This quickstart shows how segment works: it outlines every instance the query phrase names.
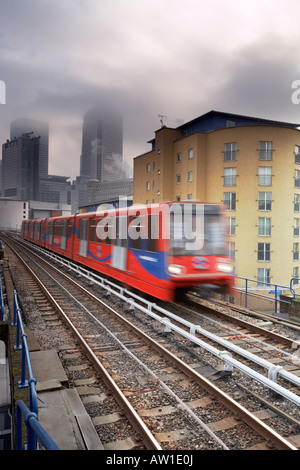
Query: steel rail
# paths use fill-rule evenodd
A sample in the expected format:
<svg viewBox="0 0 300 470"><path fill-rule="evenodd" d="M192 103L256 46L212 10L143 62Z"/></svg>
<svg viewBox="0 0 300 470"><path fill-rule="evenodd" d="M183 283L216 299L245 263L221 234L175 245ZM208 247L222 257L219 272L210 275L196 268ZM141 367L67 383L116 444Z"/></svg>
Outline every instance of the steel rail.
<svg viewBox="0 0 300 470"><path fill-rule="evenodd" d="M9 245L14 252L38 284L49 300L75 335L77 339L100 374L106 384L113 392L115 397L121 408L125 410L126 414L134 429L142 435L145 445L148 450L162 450L160 445L127 399L118 386L103 366L100 361L82 336L49 291L38 277L11 245ZM57 269L52 266L51 265L52 269Z"/></svg>
<svg viewBox="0 0 300 470"><path fill-rule="evenodd" d="M58 271L62 275L87 294L107 308L115 315L117 315L122 321L127 323L130 327L135 329L137 334L144 336L161 353L176 361L178 365L184 372L195 379L208 392L218 396L219 400L232 411L242 416L245 422L257 432L275 444L278 449L287 450L296 450L298 449L247 410L236 402L230 397L216 387L210 382L191 368L186 364L167 350L139 330L132 324L122 317L110 307L101 300L67 275L63 273L43 259L36 255L53 269ZM152 312L150 313L153 317L165 324L165 326L171 328L192 341L201 343L202 347L207 348L207 344L197 339L196 341L194 336L171 323L169 319L163 319ZM149 315L149 310L137 304L130 299L124 298L121 294L117 295L130 303L132 306L136 307L145 312ZM237 367L239 362L229 357L221 351L216 350L218 355L223 354L225 360ZM87 344L88 352L91 351L91 359L95 358L97 363L99 361ZM253 377L253 371L245 365L245 369L250 369L249 375ZM273 388L273 383L270 383L270 388ZM70 320L66 317L67 324ZM61 310L59 305L57 309ZM56 303L55 298L53 303ZM284 393L287 391L284 388ZM65 316L63 311L63 318Z"/></svg>
<svg viewBox="0 0 300 470"><path fill-rule="evenodd" d="M253 429L266 439L274 443L277 448L281 450L298 450L293 445L239 404L229 396L219 389L213 384L165 348L154 341L149 336L142 332L130 322L92 293L79 284L74 280L54 267L44 260L52 269L56 270L84 292L106 308L120 320L129 327L133 329L135 333L147 341L163 355L174 361L183 372L192 378L208 392L216 396L226 407L239 416ZM83 338L83 344L85 344L92 361L95 357L96 365L99 361ZM180 334L182 334L182 330L172 324L172 328L180 330ZM187 339L192 339L193 335L186 333ZM170 326L170 321L166 320L166 326ZM71 322L66 317L67 323ZM57 309L61 310L59 305ZM105 375L108 373L104 370ZM64 311L62 316L65 316Z"/></svg>
<svg viewBox="0 0 300 470"><path fill-rule="evenodd" d="M172 318L177 322L182 324L189 328L192 335L188 337L191 341L196 343L218 357L225 362L225 369L229 370L235 367L261 383L292 401L299 406L300 404L300 397L290 392L276 383L277 379L277 375L281 375L287 380L299 386L300 379L294 374L290 373L281 367L277 367L273 364L254 355L228 341L210 333L198 326L181 318L169 311L151 302L145 300L141 297L97 275L92 274L89 270L78 266L68 260L66 261L56 254L50 253L28 242L25 242L40 253L46 253L50 259L54 259L100 287L105 289L110 293L129 303L132 308L137 308L158 321L164 324L168 328L176 329L172 323L166 324L167 319L163 319L151 311L154 309L167 317ZM196 331L218 343L256 363L268 370L268 378L254 371L240 362L232 359L230 353L220 351L195 337ZM135 299L147 305L147 308L145 308L131 299ZM180 328L176 331L184 337L185 331ZM130 298L124 296L125 292ZM119 289L118 293L115 289ZM97 279L100 279L100 283Z"/></svg>
<svg viewBox="0 0 300 470"><path fill-rule="evenodd" d="M250 329L258 333L262 336L267 335L274 340L284 344L288 347L292 349L300 349L300 341L296 341L287 337L281 335L275 332L265 330L265 329L257 325L253 324L250 325L245 321L239 318L234 318L235 323L245 328ZM201 307L201 310L204 310L215 315L225 319L229 321L233 320L232 316L231 316L225 312L221 312L217 310L212 306L197 304L194 300L193 302L197 307ZM224 302L218 301L213 303L218 306L225 306L230 308L234 308L235 311L249 315L250 314L249 310L248 312L243 311L243 309L240 310L235 306L228 305ZM268 316L266 320L271 321L277 321L281 324L280 320L275 317ZM258 317L263 319L262 314ZM250 312L254 315L255 315L255 312Z"/></svg>

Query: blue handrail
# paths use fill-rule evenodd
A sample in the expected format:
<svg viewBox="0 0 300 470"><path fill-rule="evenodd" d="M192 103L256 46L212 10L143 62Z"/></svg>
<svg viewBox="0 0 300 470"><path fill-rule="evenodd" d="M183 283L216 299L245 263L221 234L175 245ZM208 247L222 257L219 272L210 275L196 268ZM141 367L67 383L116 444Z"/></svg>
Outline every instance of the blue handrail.
<svg viewBox="0 0 300 470"><path fill-rule="evenodd" d="M293 285L294 281L300 281L300 279L295 277L291 279L290 284L290 290L292 294L294 299L295 299L296 295L298 295L300 294L296 294L295 290L293 289Z"/></svg>
<svg viewBox="0 0 300 470"><path fill-rule="evenodd" d="M0 320L3 321L4 319L4 302L3 289L2 280L0 276Z"/></svg>
<svg viewBox="0 0 300 470"><path fill-rule="evenodd" d="M290 287L278 285L279 284L273 284L260 281L242 277L238 276L234 276L238 279L245 281L245 289L244 287L246 307L247 309L247 297L251 292L251 295L269 300L275 302L275 314L278 310L278 302L282 303L291 304L286 300L280 299L280 295L282 294L283 290L290 290L293 295L294 291L292 289L292 280L290 284ZM269 294L274 294L274 298L255 292L249 289L249 282L256 284L257 288L260 284L260 286L265 287ZM243 290L240 287L239 290Z"/></svg>
<svg viewBox="0 0 300 470"><path fill-rule="evenodd" d="M51 438L38 421L37 415L29 410L22 400L18 400L17 403L17 450L23 450L22 425L22 415L24 415L24 420L27 427L27 450L37 450L37 437L46 450L59 450L59 449L55 442Z"/></svg>
<svg viewBox="0 0 300 470"><path fill-rule="evenodd" d="M18 382L18 387L21 388L28 387L29 385L30 391L30 410L38 416L38 402L36 388L36 379L34 378L29 349L27 340L27 336L25 332L21 315L21 310L18 303L17 293L14 289L13 301L14 309L14 324L17 328L16 333L16 344L14 347L15 350L22 350L22 360L21 381ZM26 380L26 366L27 364L28 376L28 380ZM22 341L22 345L20 345L20 334Z"/></svg>
<svg viewBox="0 0 300 470"><path fill-rule="evenodd" d="M19 400L17 404L17 447L20 451L22 448L22 414L24 415L27 428L28 450L37 450L38 445L37 441L38 437L44 445L49 445L49 449L58 449L56 445L44 430L38 421L38 400L36 388L36 380L34 377L26 334L24 328L18 301L17 293L14 289L13 301L14 311L13 326L16 326L16 344L14 347L15 350L22 350L22 362L21 379L18 383L18 388L30 387L30 400L29 410L23 402ZM26 380L26 367L27 365L28 376L28 380ZM20 345L20 335L22 339L22 345Z"/></svg>

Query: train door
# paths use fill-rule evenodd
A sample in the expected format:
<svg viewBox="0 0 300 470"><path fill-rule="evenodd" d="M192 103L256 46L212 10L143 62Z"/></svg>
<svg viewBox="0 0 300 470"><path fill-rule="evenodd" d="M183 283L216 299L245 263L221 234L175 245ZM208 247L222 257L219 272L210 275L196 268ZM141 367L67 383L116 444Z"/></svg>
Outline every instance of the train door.
<svg viewBox="0 0 300 470"><path fill-rule="evenodd" d="M80 219L79 224L79 235L80 249L79 254L84 257L87 257L88 247L88 235L89 223L89 219L87 218L85 219Z"/></svg>
<svg viewBox="0 0 300 470"><path fill-rule="evenodd" d="M67 230L67 220L63 220L62 222L62 226L61 243L61 249L65 250L66 248Z"/></svg>
<svg viewBox="0 0 300 470"><path fill-rule="evenodd" d="M111 262L112 267L122 270L126 270L127 264L127 216L116 217L116 237L114 243L112 247L112 264Z"/></svg>

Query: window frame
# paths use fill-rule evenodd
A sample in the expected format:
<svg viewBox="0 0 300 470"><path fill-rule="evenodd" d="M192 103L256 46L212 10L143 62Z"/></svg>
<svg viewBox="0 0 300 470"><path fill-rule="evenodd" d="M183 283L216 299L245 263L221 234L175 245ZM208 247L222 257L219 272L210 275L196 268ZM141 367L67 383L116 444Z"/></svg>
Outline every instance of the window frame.
<svg viewBox="0 0 300 470"><path fill-rule="evenodd" d="M271 141L259 141L259 160L262 161L272 161L273 159L273 142Z"/></svg>

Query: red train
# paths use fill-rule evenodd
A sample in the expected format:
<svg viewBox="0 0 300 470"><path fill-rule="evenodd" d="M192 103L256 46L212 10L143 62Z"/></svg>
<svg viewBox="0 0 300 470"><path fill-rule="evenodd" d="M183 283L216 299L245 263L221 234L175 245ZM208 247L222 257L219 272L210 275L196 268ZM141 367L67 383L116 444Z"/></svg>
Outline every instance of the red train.
<svg viewBox="0 0 300 470"><path fill-rule="evenodd" d="M226 254L226 243L225 224L222 207L216 204L206 204L189 201L187 202L174 202L143 206L134 206L118 209L102 210L92 213L22 221L22 237L27 240L64 256L118 281L123 284L163 300L173 300L177 290L194 286L214 288L224 293L232 293L233 281L233 268L232 261Z"/></svg>

